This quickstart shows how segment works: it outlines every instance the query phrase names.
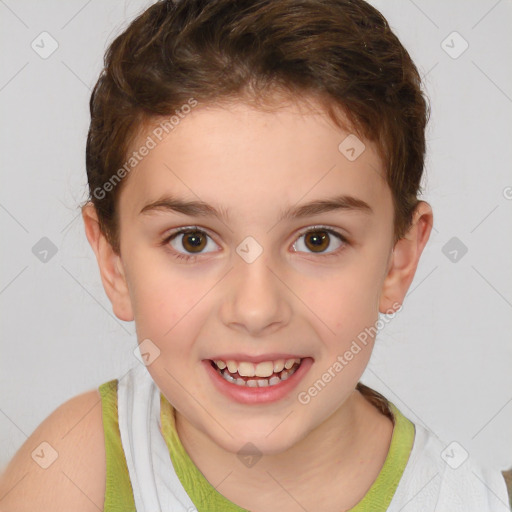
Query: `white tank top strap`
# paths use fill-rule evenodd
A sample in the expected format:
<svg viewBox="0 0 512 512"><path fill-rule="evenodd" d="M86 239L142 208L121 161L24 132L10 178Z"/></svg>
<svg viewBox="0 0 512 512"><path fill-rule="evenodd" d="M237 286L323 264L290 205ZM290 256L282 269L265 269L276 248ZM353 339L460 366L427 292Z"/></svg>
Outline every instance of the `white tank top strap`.
<svg viewBox="0 0 512 512"><path fill-rule="evenodd" d="M122 444L125 454L137 512L195 512L196 508L185 490L174 469L167 446L160 430L160 391L144 365L138 364L118 381L118 412L119 426Z"/></svg>

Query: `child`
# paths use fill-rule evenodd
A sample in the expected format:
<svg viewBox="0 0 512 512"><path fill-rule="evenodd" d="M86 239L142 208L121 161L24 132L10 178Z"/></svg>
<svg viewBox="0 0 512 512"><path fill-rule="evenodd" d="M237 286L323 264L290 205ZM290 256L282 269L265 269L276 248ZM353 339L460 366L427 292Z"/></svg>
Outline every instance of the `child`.
<svg viewBox="0 0 512 512"><path fill-rule="evenodd" d="M432 229L432 208L418 197L424 162L428 110L417 69L381 14L362 0L185 0L158 2L148 8L108 48L104 69L93 91L86 158L90 197L82 209L86 235L96 255L103 284L117 318L135 322L141 359L123 375L64 404L38 428L9 465L0 486L3 510L205 511L479 511L509 511L504 477L471 458L461 461L461 451L410 420L385 397L359 382L371 355L381 314L392 316L398 313ZM53 449L59 456L43 470L34 471L30 453L47 460Z"/></svg>

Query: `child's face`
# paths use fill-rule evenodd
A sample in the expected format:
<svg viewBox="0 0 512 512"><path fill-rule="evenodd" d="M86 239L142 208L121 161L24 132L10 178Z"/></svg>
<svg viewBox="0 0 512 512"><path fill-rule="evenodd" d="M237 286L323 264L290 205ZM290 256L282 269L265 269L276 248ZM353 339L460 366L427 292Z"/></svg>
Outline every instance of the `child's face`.
<svg viewBox="0 0 512 512"><path fill-rule="evenodd" d="M388 313L401 302L413 275L402 276L393 265L393 201L376 148L366 140L366 149L352 162L337 147L349 135L330 123L324 113L308 113L290 105L278 112L263 113L241 103L226 109L197 107L132 170L119 199L121 257L110 255L120 273L112 277L116 291L107 290L119 318L135 321L139 343L148 338L161 352L148 369L161 391L188 423L233 453L250 440L264 453L280 452L295 444L328 419L351 395L369 360L374 340L370 334L350 361L343 356L362 332L375 326L379 311ZM256 356L283 353L313 358L312 365L288 395L272 402L253 404L241 403L220 392L203 362L231 352ZM140 213L145 206L168 196L187 201L204 201L227 215L225 219L153 209ZM330 200L343 195L367 206L341 208L314 215L279 220L283 212L313 201ZM161 242L177 228L195 226L204 233L195 238L180 234L166 244ZM346 237L346 243L325 231L328 227ZM307 392L319 379L323 384L318 393ZM151 134L150 129L133 147L137 150ZM338 356L345 361L342 371L335 371ZM197 254L190 262L176 256ZM410 257L413 273L419 254ZM306 228L318 234L303 235Z"/></svg>

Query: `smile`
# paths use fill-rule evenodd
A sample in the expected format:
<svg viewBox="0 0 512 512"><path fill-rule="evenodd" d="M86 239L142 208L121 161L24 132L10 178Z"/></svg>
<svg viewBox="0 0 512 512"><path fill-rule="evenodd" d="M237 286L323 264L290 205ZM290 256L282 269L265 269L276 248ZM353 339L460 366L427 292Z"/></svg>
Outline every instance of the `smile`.
<svg viewBox="0 0 512 512"><path fill-rule="evenodd" d="M228 361L227 364L222 361L211 361L212 365L221 376L228 382L245 387L261 387L274 386L288 379L300 366L302 359L291 359L286 361L280 360L274 363L270 362L260 363L256 366L251 363L237 363L233 361Z"/></svg>
<svg viewBox="0 0 512 512"><path fill-rule="evenodd" d="M266 368L265 377L255 375L256 369L252 372L250 367L244 367L244 362L228 366L231 360L224 363L216 359L215 361L208 359L201 361L215 389L232 401L244 404L253 405L276 402L285 398L291 398L292 392L304 378L313 364L313 358L307 357L284 361L289 365L288 369L280 363L272 368ZM258 370L259 375L265 371L265 366L262 371ZM247 372L251 375L242 375Z"/></svg>

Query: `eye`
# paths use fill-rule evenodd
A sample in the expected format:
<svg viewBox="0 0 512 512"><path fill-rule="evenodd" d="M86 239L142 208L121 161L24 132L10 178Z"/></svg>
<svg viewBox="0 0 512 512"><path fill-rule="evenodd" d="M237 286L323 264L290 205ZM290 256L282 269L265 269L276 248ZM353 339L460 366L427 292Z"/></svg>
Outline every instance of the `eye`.
<svg viewBox="0 0 512 512"><path fill-rule="evenodd" d="M294 243L293 248L300 251L302 250L295 247L303 245L307 250L311 250L313 254L318 254L321 256L330 256L334 255L348 243L346 238L340 233L332 229L321 226L316 226L305 231L300 234L298 240ZM332 249L333 242L332 235L336 238L334 250L325 253L326 249L330 248ZM304 241L301 242L302 237L304 237Z"/></svg>
<svg viewBox="0 0 512 512"><path fill-rule="evenodd" d="M190 226L177 229L166 237L160 244L167 248L176 259L188 261L193 261L199 256L205 253L213 252L216 245L208 234L203 230L195 226ZM334 256L348 244L347 239L340 233L332 229L321 226L316 226L304 231L300 234L298 239L293 245L294 250L298 252L305 252L309 251L322 257ZM304 251L300 248L301 244L305 247L306 251ZM333 249L333 236L335 237ZM300 241L304 236L304 242ZM327 249L331 249L331 251L326 252ZM204 249L214 249L209 251ZM185 252L181 251L185 248Z"/></svg>
<svg viewBox="0 0 512 512"><path fill-rule="evenodd" d="M171 246L173 255L178 259L192 260L205 252L213 252L211 251L204 251L204 249L216 245L213 241L210 243L211 237L204 231L194 226L177 229L162 241L162 245ZM185 254L180 250L184 248L186 250Z"/></svg>

